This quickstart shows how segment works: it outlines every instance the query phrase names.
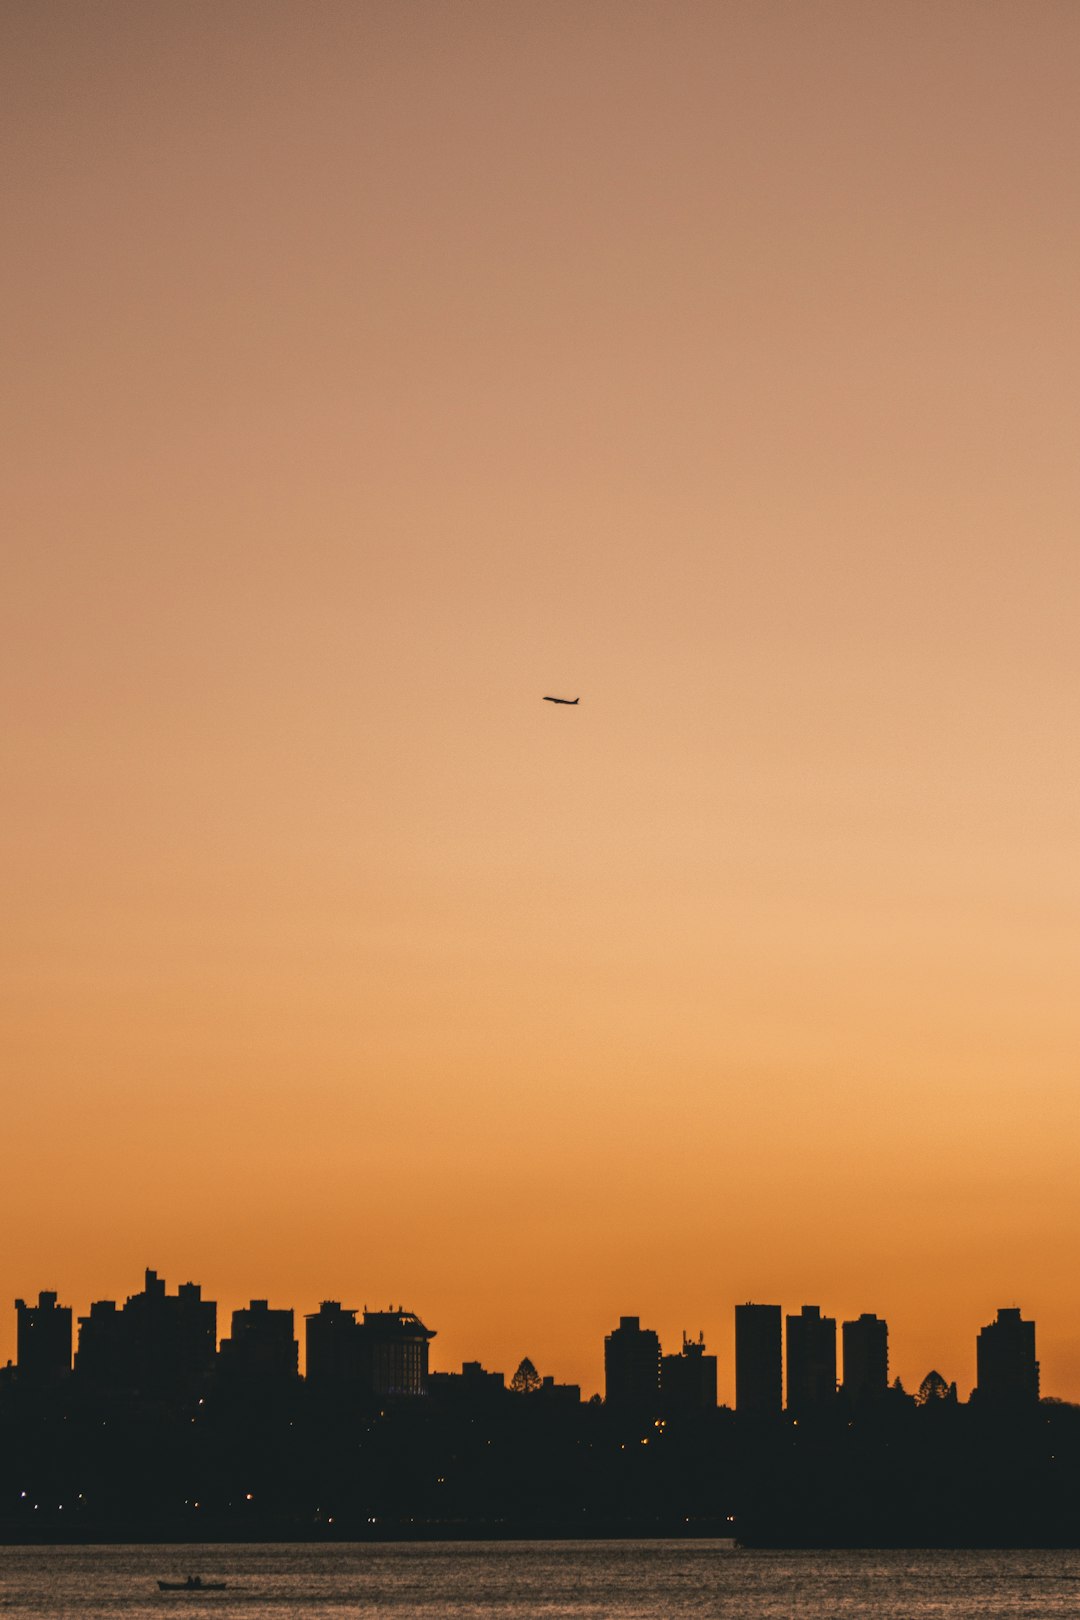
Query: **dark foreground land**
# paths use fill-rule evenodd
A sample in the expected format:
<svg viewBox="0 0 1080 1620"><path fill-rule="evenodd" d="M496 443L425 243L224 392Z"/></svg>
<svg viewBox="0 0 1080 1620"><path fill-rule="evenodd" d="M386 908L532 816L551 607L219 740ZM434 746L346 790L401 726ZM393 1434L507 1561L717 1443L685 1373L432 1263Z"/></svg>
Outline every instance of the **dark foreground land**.
<svg viewBox="0 0 1080 1620"><path fill-rule="evenodd" d="M917 1407L904 1398L853 1414L838 1407L812 1420L748 1423L726 1409L664 1418L509 1393L485 1406L459 1407L424 1398L376 1409L327 1405L300 1384L285 1393L231 1391L181 1403L86 1395L72 1386L60 1392L7 1391L0 1407L0 1542L72 1542L468 1539L641 1536L735 1537L746 1546L1080 1546L1080 1408L1046 1401L1024 1412L991 1414L954 1402Z"/></svg>

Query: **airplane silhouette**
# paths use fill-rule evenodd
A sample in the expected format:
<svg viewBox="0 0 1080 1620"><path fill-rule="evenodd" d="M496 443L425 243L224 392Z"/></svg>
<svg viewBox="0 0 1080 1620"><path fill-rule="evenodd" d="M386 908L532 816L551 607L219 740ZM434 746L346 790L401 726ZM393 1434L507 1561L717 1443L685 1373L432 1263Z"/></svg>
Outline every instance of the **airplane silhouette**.
<svg viewBox="0 0 1080 1620"><path fill-rule="evenodd" d="M543 701L572 706L579 703L580 699L579 696L572 700L551 696L544 696Z"/></svg>

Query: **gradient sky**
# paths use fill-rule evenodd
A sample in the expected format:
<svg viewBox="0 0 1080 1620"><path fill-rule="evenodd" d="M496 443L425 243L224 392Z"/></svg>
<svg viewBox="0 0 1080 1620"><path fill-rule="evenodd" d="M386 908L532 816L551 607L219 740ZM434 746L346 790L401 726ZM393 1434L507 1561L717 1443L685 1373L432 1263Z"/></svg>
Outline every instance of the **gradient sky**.
<svg viewBox="0 0 1080 1620"><path fill-rule="evenodd" d="M600 1388L603 1333L634 1312L671 1347L703 1328L732 1398L732 1305L745 1298L889 1317L892 1369L912 1387L932 1365L970 1389L976 1329L1009 1303L1037 1319L1044 1392L1080 1400L1078 510L1080 506L1080 9L1070 0L880 2L405 0L6 0L1 12L4 561L0 611L5 750L0 1360L14 1354L14 1297L52 1286L74 1307L136 1291L145 1265L202 1283L224 1313L255 1295L308 1311L323 1297L416 1309L436 1330L434 1366L518 1364Z"/></svg>

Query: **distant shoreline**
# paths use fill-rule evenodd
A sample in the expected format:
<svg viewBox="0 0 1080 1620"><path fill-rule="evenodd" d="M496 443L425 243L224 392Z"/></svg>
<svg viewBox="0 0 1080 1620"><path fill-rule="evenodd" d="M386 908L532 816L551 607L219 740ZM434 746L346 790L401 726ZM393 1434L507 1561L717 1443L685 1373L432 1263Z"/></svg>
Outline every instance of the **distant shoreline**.
<svg viewBox="0 0 1080 1620"><path fill-rule="evenodd" d="M806 1552L996 1551L1009 1552L1067 1550L1080 1548L1080 1536L1071 1540L1003 1541L998 1539L926 1541L900 1537L862 1542L760 1537L744 1541L703 1525L688 1526L606 1525L584 1533L579 1527L501 1525L446 1526L434 1524L386 1526L362 1535L353 1528L337 1533L332 1529L315 1534L293 1530L243 1535L210 1532L195 1538L186 1532L159 1530L100 1535L84 1530L69 1535L52 1531L33 1537L0 1532L0 1548L64 1546L68 1547L227 1546L246 1547L295 1545L336 1547L417 1544L577 1543L710 1541L723 1550L745 1552Z"/></svg>
<svg viewBox="0 0 1080 1620"><path fill-rule="evenodd" d="M0 1546L119 1546L174 1545L256 1546L263 1545L367 1545L404 1543L523 1542L541 1541L590 1542L649 1540L707 1540L735 1548L736 1538L701 1524L684 1528L637 1525L607 1525L585 1532L578 1527L541 1526L532 1528L520 1524L455 1526L429 1525L385 1525L365 1534L352 1527L338 1532L333 1528L310 1534L292 1528L277 1532L268 1530L248 1535L212 1531L196 1537L185 1531L160 1529L141 1531L132 1528L123 1533L96 1533L83 1529L66 1535L50 1530L36 1537L0 1531Z"/></svg>

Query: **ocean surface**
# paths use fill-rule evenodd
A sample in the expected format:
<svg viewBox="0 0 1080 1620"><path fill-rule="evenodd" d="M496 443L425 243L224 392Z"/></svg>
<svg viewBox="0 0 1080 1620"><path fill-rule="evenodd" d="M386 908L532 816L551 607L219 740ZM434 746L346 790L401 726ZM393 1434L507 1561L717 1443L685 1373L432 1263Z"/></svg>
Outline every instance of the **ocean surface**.
<svg viewBox="0 0 1080 1620"><path fill-rule="evenodd" d="M230 1620L341 1617L494 1617L509 1620L676 1620L683 1616L827 1619L856 1616L885 1620L984 1620L1080 1616L1080 1551L795 1552L742 1550L704 1541L433 1544L0 1548L0 1610L5 1620L70 1615L95 1620L140 1616L226 1617ZM197 1594L159 1592L158 1579L183 1579L190 1573L228 1582L225 1591Z"/></svg>

